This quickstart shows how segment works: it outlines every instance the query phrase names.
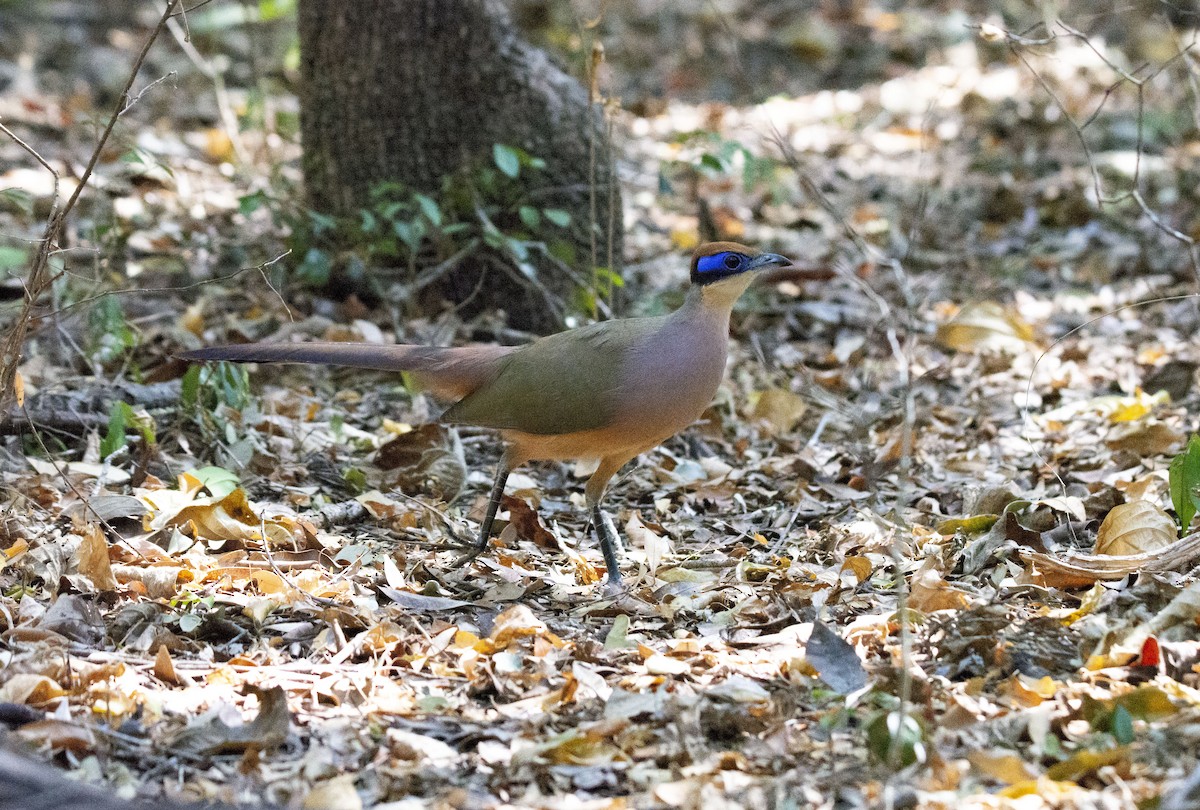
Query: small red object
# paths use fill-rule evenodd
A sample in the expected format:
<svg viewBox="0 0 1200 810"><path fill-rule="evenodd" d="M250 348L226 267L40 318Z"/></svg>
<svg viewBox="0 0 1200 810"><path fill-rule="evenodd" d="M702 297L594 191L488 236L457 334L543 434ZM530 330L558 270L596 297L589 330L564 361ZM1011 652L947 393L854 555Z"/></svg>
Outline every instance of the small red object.
<svg viewBox="0 0 1200 810"><path fill-rule="evenodd" d="M1139 657L1136 663L1137 666L1158 668L1161 663L1161 656L1159 644L1154 636L1149 636L1143 643Z"/></svg>

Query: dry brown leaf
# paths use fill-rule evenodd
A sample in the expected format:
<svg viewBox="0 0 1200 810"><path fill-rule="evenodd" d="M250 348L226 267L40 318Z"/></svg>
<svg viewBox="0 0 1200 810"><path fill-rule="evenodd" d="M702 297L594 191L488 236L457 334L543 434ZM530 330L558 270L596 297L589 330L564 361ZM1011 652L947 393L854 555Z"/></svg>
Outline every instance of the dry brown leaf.
<svg viewBox="0 0 1200 810"><path fill-rule="evenodd" d="M555 647L561 647L564 642L549 631L544 622L536 617L527 606L518 604L502 612L496 619L489 637L476 643L475 647L481 652L489 654L506 649L517 639L531 636L548 639Z"/></svg>
<svg viewBox="0 0 1200 810"><path fill-rule="evenodd" d="M65 689L54 680L43 675L32 673L18 673L8 676L0 686L0 703L10 703L39 706L66 694Z"/></svg>
<svg viewBox="0 0 1200 810"><path fill-rule="evenodd" d="M1016 754L1006 749L976 750L968 752L967 757L973 768L981 775L998 781L1008 786L1036 777L1031 767Z"/></svg>
<svg viewBox="0 0 1200 810"><path fill-rule="evenodd" d="M362 649L372 653L384 652L394 647L402 641L405 637L404 629L392 621L385 620L374 626L362 636Z"/></svg>
<svg viewBox="0 0 1200 810"><path fill-rule="evenodd" d="M769 388L758 393L751 413L752 417L768 424L776 435L785 434L793 430L803 417L807 409L807 404L803 398L790 390L778 388Z"/></svg>
<svg viewBox="0 0 1200 810"><path fill-rule="evenodd" d="M944 348L967 352L998 351L1016 355L1034 348L1034 331L1032 326L1023 320L1015 310L993 301L983 301L965 305L951 320L938 326L935 339Z"/></svg>
<svg viewBox="0 0 1200 810"><path fill-rule="evenodd" d="M1090 586L1099 580L1118 580L1131 573L1142 572L1162 572L1184 567L1200 557L1200 533L1190 535L1156 551L1129 555L1092 555L1069 552L1053 555L1019 549L1021 556L1033 565L1029 574L1030 580L1046 586L1067 588Z"/></svg>
<svg viewBox="0 0 1200 810"><path fill-rule="evenodd" d="M290 727L290 720L285 691L279 686L264 689L247 683L243 690L244 694L255 693L259 700L259 713L250 723L231 727L214 714L202 722L187 727L172 741L172 745L188 752L208 756L223 753L238 753L253 750L261 751L278 747L285 741Z"/></svg>
<svg viewBox="0 0 1200 810"><path fill-rule="evenodd" d="M153 668L156 677L165 682L177 685L181 683L166 645L160 645L156 654Z"/></svg>
<svg viewBox="0 0 1200 810"><path fill-rule="evenodd" d="M100 528L95 524L89 524L84 527L82 541L78 550L78 571L88 579L101 591L115 591L118 585L109 560L109 545Z"/></svg>
<svg viewBox="0 0 1200 810"><path fill-rule="evenodd" d="M462 445L456 434L443 425L431 423L401 433L380 447L375 458L375 464L384 470L398 470L397 486L402 491L423 490L449 503L460 493L466 481L467 470Z"/></svg>
<svg viewBox="0 0 1200 810"><path fill-rule="evenodd" d="M141 490L137 496L150 508L143 520L145 531L156 531L176 527L188 529L193 537L204 540L236 540L257 542L263 540L263 531L275 543L290 542L297 522L281 517L264 520L251 509L245 491L239 488L220 498L198 494L203 485L199 480L186 473L179 476L179 490Z"/></svg>
<svg viewBox="0 0 1200 810"><path fill-rule="evenodd" d="M531 541L540 548L557 550L560 544L555 536L543 525L539 516L535 509L524 500L510 495L504 495L503 500L503 506L509 512L510 518L509 524L520 539Z"/></svg>
<svg viewBox="0 0 1200 810"><path fill-rule="evenodd" d="M1118 423L1109 433L1105 443L1111 450L1124 450L1135 454L1140 457L1144 457L1169 454L1176 450L1185 440L1186 436L1163 422L1156 420L1140 420L1133 422Z"/></svg>
<svg viewBox="0 0 1200 810"><path fill-rule="evenodd" d="M869 579L873 569L870 559L864 556L852 556L846 558L843 562L841 570L851 572L860 584Z"/></svg>
<svg viewBox="0 0 1200 810"><path fill-rule="evenodd" d="M950 585L933 566L930 559L913 578L908 603L911 608L927 613L941 610L966 608L970 602L969 594Z"/></svg>
<svg viewBox="0 0 1200 810"><path fill-rule="evenodd" d="M227 579L234 583L242 583L248 581L253 581L259 593L276 595L286 592L287 584L281 577L272 571L248 566L222 566L206 571L200 582L209 582Z"/></svg>
<svg viewBox="0 0 1200 810"><path fill-rule="evenodd" d="M177 595L180 585L193 581L195 577L191 570L178 566L157 565L153 566L113 565L112 572L120 584L140 583L144 585L148 596L155 599L167 599Z"/></svg>
<svg viewBox="0 0 1200 810"><path fill-rule="evenodd" d="M1125 556L1156 552L1169 546L1177 541L1178 533L1175 522L1159 507L1147 501L1139 500L1114 507L1105 518L1098 531L1094 550L1096 555Z"/></svg>
<svg viewBox="0 0 1200 810"><path fill-rule="evenodd" d="M95 739L89 729L71 722L55 719L46 719L23 725L14 732L16 736L34 745L45 746L57 751L68 750L76 754L84 754L90 752L95 744Z"/></svg>

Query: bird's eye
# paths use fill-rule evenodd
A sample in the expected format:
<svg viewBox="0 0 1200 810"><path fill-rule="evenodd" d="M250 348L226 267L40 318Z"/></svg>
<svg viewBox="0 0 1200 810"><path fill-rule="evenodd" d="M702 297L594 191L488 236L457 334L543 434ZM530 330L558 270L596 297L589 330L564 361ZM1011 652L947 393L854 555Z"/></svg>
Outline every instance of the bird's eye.
<svg viewBox="0 0 1200 810"><path fill-rule="evenodd" d="M723 262L725 267L730 270L736 270L742 263L742 259L743 257L735 253L727 253Z"/></svg>

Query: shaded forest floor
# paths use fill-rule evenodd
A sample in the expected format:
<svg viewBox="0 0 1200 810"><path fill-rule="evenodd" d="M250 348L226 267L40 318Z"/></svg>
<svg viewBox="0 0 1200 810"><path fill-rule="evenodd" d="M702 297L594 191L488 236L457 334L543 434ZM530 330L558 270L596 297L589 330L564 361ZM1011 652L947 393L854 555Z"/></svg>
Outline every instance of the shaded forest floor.
<svg viewBox="0 0 1200 810"><path fill-rule="evenodd" d="M513 337L494 316L463 322L452 306L422 318L365 297L331 297L284 277L298 185L291 96L217 95L194 61L178 53L153 60L139 87L175 69L172 80L145 92L100 164L21 368L26 404L0 440L0 701L3 743L125 795L331 808L444 806L1185 807L1160 798L1196 769L1200 743L1198 542L1178 529L1167 468L1197 429L1197 175L1200 138L1189 32L1131 76L1120 51L1062 30L1038 44L987 27L888 80L750 105L664 103L652 116L616 113L629 249L624 315L669 309L686 280L686 254L703 232L786 253L823 281L786 278L750 292L736 310L728 381L702 422L631 464L614 482L608 503L625 540L623 596L605 599L580 494L585 469L537 464L512 477L493 548L464 570L447 568L482 512L499 447L491 434L429 427L437 405L390 376L300 367L187 379L171 353L207 341L310 338L413 342ZM0 120L47 156L69 185L104 108L15 81L0 97ZM0 290L19 297L24 266L48 209L49 177L16 142L0 137ZM257 97L274 130L221 126L221 113ZM124 65L139 37L110 45ZM18 311L0 301L0 327Z"/></svg>

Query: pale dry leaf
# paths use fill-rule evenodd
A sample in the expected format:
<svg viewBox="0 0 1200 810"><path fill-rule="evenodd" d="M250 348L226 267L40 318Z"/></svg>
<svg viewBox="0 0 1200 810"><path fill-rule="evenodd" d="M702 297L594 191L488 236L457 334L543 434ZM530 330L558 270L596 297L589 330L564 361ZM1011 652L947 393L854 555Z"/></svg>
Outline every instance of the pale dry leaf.
<svg viewBox="0 0 1200 810"><path fill-rule="evenodd" d="M997 749L993 750L975 750L968 752L967 757L973 768L981 775L1005 784L1016 784L1036 777L1033 769L1016 754L1006 749Z"/></svg>
<svg viewBox="0 0 1200 810"><path fill-rule="evenodd" d="M1065 552L1054 556L1019 548L1020 556L1032 564L1029 579L1045 586L1066 588L1090 586L1097 581L1117 580L1136 572L1163 572L1185 567L1200 557L1200 533L1187 536L1168 546L1155 551L1130 555L1093 555Z"/></svg>
<svg viewBox="0 0 1200 810"><path fill-rule="evenodd" d="M686 662L661 654L656 653L652 655L644 662L647 672L654 675L677 675L686 673L690 671L690 667Z"/></svg>
<svg viewBox="0 0 1200 810"><path fill-rule="evenodd" d="M149 509L143 520L145 531L157 531L177 527L186 527L195 538L206 540L262 541L264 529L270 540L276 543L290 542L298 526L295 520L279 517L264 520L251 509L244 490L236 488L223 497L205 496L198 494L203 485L195 476L186 473L179 475L179 489L138 490L137 495Z"/></svg>
<svg viewBox="0 0 1200 810"><path fill-rule="evenodd" d="M933 566L930 558L922 567L913 578L908 602L910 607L925 613L942 610L966 608L970 603L970 596L965 592L950 585Z"/></svg>
<svg viewBox="0 0 1200 810"><path fill-rule="evenodd" d="M168 649L166 645L164 644L159 646L155 659L153 670L156 677L167 683L178 685L181 683Z"/></svg>
<svg viewBox="0 0 1200 810"><path fill-rule="evenodd" d="M1168 547L1178 539L1176 524L1161 508L1147 501L1140 500L1115 506L1107 515L1099 528L1094 550L1096 555L1124 556L1155 552Z"/></svg>
<svg viewBox="0 0 1200 810"><path fill-rule="evenodd" d="M38 706L61 697L67 693L54 679L35 673L16 673L8 675L0 687L0 703L9 703Z"/></svg>
<svg viewBox="0 0 1200 810"><path fill-rule="evenodd" d="M191 570L183 567L162 565L140 566L115 564L111 567L117 582L122 584L139 583L145 587L147 596L156 599L170 598L176 596L180 586L194 580L195 576Z"/></svg>
<svg viewBox="0 0 1200 810"><path fill-rule="evenodd" d="M751 413L752 417L768 424L776 435L790 433L802 419L807 409L807 404L801 396L787 389L777 388L769 388L758 393Z"/></svg>
<svg viewBox="0 0 1200 810"><path fill-rule="evenodd" d="M283 688L277 686L263 689L247 683L242 692L257 694L259 702L259 714L249 723L231 727L219 717L214 715L203 721L185 728L171 741L172 745L188 752L207 756L225 753L240 753L252 750L262 751L278 747L285 741L290 727L290 715L288 711L286 695Z"/></svg>
<svg viewBox="0 0 1200 810"><path fill-rule="evenodd" d="M118 587L109 558L109 545L100 527L95 524L87 524L83 530L83 537L77 552L78 556L78 571L89 580L101 591L114 591Z"/></svg>
<svg viewBox="0 0 1200 810"><path fill-rule="evenodd" d="M1111 449L1131 452L1140 457L1163 455L1174 452L1185 440L1186 436L1163 422L1156 420L1141 420L1133 422L1118 423L1109 433L1104 443Z"/></svg>
<svg viewBox="0 0 1200 810"><path fill-rule="evenodd" d="M642 521L639 513L635 511L631 516L625 527L625 534L633 546L642 548L646 552L647 565L651 574L656 573L664 556L671 552L669 537L659 535L646 526Z"/></svg>
<svg viewBox="0 0 1200 810"><path fill-rule="evenodd" d="M301 806L305 810L360 810L364 807L362 799L354 787L356 774L345 774L326 781L313 788L305 797Z"/></svg>
<svg viewBox="0 0 1200 810"><path fill-rule="evenodd" d="M46 747L56 751L68 750L76 754L83 754L91 751L96 743L90 730L84 726L53 718L48 718L21 726L14 732L15 736L30 744L40 747Z"/></svg>
<svg viewBox="0 0 1200 810"><path fill-rule="evenodd" d="M1012 354L1018 354L1035 348L1033 327L1021 318L1015 310L992 300L966 304L956 315L947 322L938 326L935 339L944 348L967 352L997 351Z"/></svg>

